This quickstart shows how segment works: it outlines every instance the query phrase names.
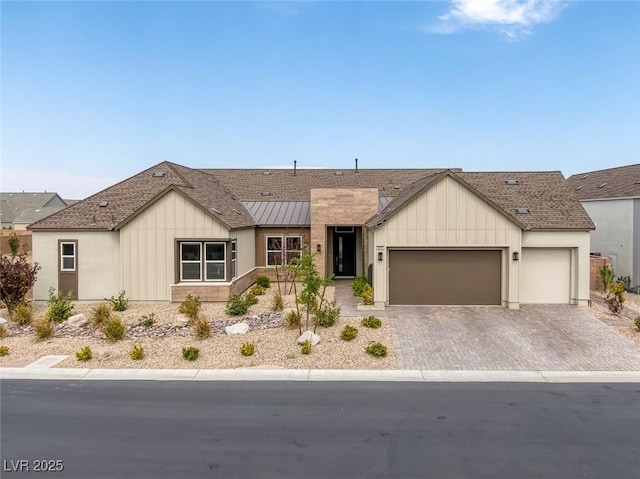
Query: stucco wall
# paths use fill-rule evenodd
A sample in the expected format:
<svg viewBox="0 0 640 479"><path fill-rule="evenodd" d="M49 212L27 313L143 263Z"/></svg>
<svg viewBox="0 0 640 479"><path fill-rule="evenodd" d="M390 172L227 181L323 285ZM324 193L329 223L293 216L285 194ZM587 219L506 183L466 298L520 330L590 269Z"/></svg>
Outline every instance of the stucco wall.
<svg viewBox="0 0 640 479"><path fill-rule="evenodd" d="M48 291L50 287L58 288L58 240L77 240L78 290L78 300L98 300L118 294L120 290L120 238L118 232L46 232L32 231L33 260L41 265L34 291L34 300L46 300L48 296Z"/></svg>

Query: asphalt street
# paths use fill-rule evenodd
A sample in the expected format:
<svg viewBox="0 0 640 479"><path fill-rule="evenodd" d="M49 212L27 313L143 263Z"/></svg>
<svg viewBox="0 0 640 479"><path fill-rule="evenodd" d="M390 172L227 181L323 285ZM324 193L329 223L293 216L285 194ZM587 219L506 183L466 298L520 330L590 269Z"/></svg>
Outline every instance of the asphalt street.
<svg viewBox="0 0 640 479"><path fill-rule="evenodd" d="M51 477L78 478L126 477L131 478L252 478L375 478L380 477L415 478L636 478L640 469L640 384L443 383L297 382L49 381L7 380L0 381L1 478ZM55 471L34 472L36 467Z"/></svg>

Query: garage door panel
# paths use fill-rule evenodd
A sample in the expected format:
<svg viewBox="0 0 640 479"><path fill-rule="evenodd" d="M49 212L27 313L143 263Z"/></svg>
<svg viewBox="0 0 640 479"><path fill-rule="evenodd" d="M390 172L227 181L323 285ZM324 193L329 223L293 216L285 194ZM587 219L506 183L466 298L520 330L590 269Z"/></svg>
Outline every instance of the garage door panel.
<svg viewBox="0 0 640 479"><path fill-rule="evenodd" d="M389 255L389 304L425 304L442 305L446 304L471 305L501 304L501 251L403 250L390 250Z"/></svg>
<svg viewBox="0 0 640 479"><path fill-rule="evenodd" d="M541 249L524 248L522 252L521 265L521 281L520 302L526 304L544 303L567 304L571 302L570 295L570 249Z"/></svg>

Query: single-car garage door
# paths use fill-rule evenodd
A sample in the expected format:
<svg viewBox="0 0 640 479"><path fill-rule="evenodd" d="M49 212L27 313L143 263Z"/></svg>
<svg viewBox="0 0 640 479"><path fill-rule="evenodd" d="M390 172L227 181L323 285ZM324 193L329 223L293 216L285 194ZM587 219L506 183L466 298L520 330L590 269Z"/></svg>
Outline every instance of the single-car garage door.
<svg viewBox="0 0 640 479"><path fill-rule="evenodd" d="M520 285L521 286L520 297L520 303L559 303L566 304L570 303L570 249L555 249L543 248L537 249L523 248L521 260Z"/></svg>
<svg viewBox="0 0 640 479"><path fill-rule="evenodd" d="M441 250L389 250L389 303L399 305L423 304L428 305L488 305L501 304L501 251Z"/></svg>

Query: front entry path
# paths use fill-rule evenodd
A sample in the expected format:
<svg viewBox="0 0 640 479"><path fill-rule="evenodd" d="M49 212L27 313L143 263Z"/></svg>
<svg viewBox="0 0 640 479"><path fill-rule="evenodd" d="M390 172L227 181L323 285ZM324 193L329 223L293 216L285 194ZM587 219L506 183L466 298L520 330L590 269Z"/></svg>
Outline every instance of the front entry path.
<svg viewBox="0 0 640 479"><path fill-rule="evenodd" d="M640 371L640 347L578 307L567 305L527 305L518 310L510 310L497 306L391 306L375 315L389 319L393 334L399 369L456 370L508 370L531 371L547 370L622 371Z"/></svg>

